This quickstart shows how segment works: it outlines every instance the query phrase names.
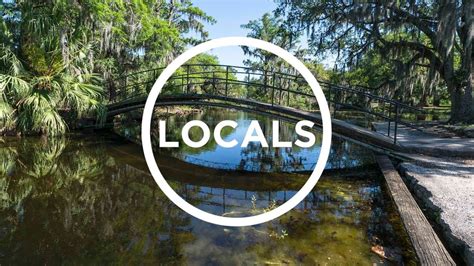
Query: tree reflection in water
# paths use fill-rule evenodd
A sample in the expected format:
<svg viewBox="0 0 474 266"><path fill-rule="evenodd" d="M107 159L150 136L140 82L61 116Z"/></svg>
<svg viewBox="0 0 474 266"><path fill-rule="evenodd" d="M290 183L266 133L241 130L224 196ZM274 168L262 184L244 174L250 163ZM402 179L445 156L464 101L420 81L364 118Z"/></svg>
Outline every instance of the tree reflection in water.
<svg viewBox="0 0 474 266"><path fill-rule="evenodd" d="M209 127L213 131L218 122L225 120L235 120L239 126L235 129L228 127L222 132L223 138L228 141L235 139L241 144L251 120L258 120L266 137L268 143L272 143L272 121L277 118L247 112L217 108L205 108L201 112L166 116L167 140L176 140L180 142L180 147L167 149L158 147L158 125L153 125L152 137L156 152L171 154L175 157L191 163L220 169L253 171L258 172L281 172L310 171L314 168L319 155L322 138L322 132L315 128L314 133L316 137L316 145L310 148L301 148L295 145L290 148L275 148L271 146L264 149L259 143L251 142L245 149L238 146L231 148L223 148L217 145L213 137L204 147L197 149L189 147L181 141L181 130L186 123L192 120L204 121ZM326 169L338 169L361 166L373 161L371 152L365 148L333 136L330 155ZM295 142L298 137L294 130L294 124L283 120L279 120L280 130L280 140ZM202 130L193 127L190 133L191 139L198 140L202 138ZM137 138L139 131L130 128L129 132L135 132Z"/></svg>
<svg viewBox="0 0 474 266"><path fill-rule="evenodd" d="M380 258L370 252L370 246L376 243L399 249L406 262L412 260L411 249L397 235L401 233L398 217L385 197L377 180L363 176L349 180L335 177L322 179L315 190L295 209L281 218L259 226L239 228L227 228L211 225L192 218L173 205L160 191L149 174L139 146L121 141L109 136L90 138L83 136L70 136L62 139L4 138L0 147L0 264L60 264L64 263L87 264L111 263L116 264L156 263L163 264L237 264L243 261L250 263L305 263L328 262L338 264L349 261L362 264L381 262ZM247 188L238 183L228 182L223 174L217 179L187 181L181 176L170 176L170 183L177 192L199 208L226 215L262 213L273 202L277 205L293 195L303 179L285 174L272 174L268 176L287 181L274 183L267 179L254 180L254 186ZM186 166L170 164L171 168L196 172L192 163Z"/></svg>
<svg viewBox="0 0 474 266"><path fill-rule="evenodd" d="M40 264L64 262L66 258L74 258L79 262L88 262L110 260L126 262L156 260L156 255L163 254L161 262L173 261L180 256L178 242L192 237L189 230L176 230L186 228L191 219L168 202L159 191L155 183L146 175L127 165L119 166L112 156L104 156L108 152L100 139L94 141L70 140L63 139L42 140L32 139L17 140L7 139L8 147L0 148L1 198L1 244L0 261L25 264L33 260ZM155 238L168 236L167 240L157 242Z"/></svg>

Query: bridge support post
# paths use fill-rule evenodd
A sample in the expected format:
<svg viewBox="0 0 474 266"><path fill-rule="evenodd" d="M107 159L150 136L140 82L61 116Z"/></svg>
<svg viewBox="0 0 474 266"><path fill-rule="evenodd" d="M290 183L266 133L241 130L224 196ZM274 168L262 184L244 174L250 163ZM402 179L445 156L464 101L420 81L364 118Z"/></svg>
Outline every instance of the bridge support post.
<svg viewBox="0 0 474 266"><path fill-rule="evenodd" d="M228 94L228 80L229 70L229 66L226 66L226 73L225 88L225 95L227 98Z"/></svg>
<svg viewBox="0 0 474 266"><path fill-rule="evenodd" d="M394 135L394 144L396 144L397 138L397 132L399 116L399 107L397 102L395 105L395 114Z"/></svg>
<svg viewBox="0 0 474 266"><path fill-rule="evenodd" d="M190 66L188 65L186 65L186 93L189 94L189 82Z"/></svg>
<svg viewBox="0 0 474 266"><path fill-rule="evenodd" d="M392 103L390 103L389 106L388 122L388 126L387 135L390 137L391 120L391 115Z"/></svg>
<svg viewBox="0 0 474 266"><path fill-rule="evenodd" d="M181 83L183 95L186 91L185 85L186 86L184 82L184 75L181 75Z"/></svg>
<svg viewBox="0 0 474 266"><path fill-rule="evenodd" d="M213 93L214 95L218 95L216 84L215 70L214 72L213 70L212 77Z"/></svg>
<svg viewBox="0 0 474 266"><path fill-rule="evenodd" d="M273 107L274 103L274 98L275 94L274 96L275 86L275 82L276 76L274 71L272 79L272 88L271 103Z"/></svg>
<svg viewBox="0 0 474 266"><path fill-rule="evenodd" d="M328 107L330 111L330 109L332 100L331 99L331 94L332 88L331 84L329 84L328 89ZM334 109L334 106L333 107Z"/></svg>
<svg viewBox="0 0 474 266"><path fill-rule="evenodd" d="M250 82L250 77L249 68L246 69L247 73L247 84L246 85L247 93L248 95L248 91Z"/></svg>

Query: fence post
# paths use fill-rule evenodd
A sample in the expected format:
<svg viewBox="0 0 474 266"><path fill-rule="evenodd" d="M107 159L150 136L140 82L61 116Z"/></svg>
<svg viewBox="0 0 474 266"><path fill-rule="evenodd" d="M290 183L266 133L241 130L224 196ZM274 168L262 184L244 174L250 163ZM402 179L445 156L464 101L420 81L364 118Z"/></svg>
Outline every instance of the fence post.
<svg viewBox="0 0 474 266"><path fill-rule="evenodd" d="M225 89L225 95L227 98L228 94L228 78L229 70L229 66L226 66L226 74Z"/></svg>
<svg viewBox="0 0 474 266"><path fill-rule="evenodd" d="M223 207L223 213L227 212L225 211L226 209L226 203L225 198L226 194L225 189L224 187L222 196L223 200L223 205L222 203Z"/></svg>
<svg viewBox="0 0 474 266"><path fill-rule="evenodd" d="M133 88L133 92L131 92L135 95L138 93L140 84L138 83L140 82L135 81L134 84Z"/></svg>
<svg viewBox="0 0 474 266"><path fill-rule="evenodd" d="M128 73L125 77L125 83L122 93L121 92L122 98L123 98L127 97L127 93L128 87L127 89L128 84L127 86L128 82Z"/></svg>
<svg viewBox="0 0 474 266"><path fill-rule="evenodd" d="M283 88L282 83L282 79L280 75L279 82L279 96L278 105L281 105L282 94Z"/></svg>
<svg viewBox="0 0 474 266"><path fill-rule="evenodd" d="M153 85L157 78L156 75L156 69L153 69L153 77L151 82L153 83L150 85ZM147 88L147 92L149 92L151 90L151 86L148 86Z"/></svg>
<svg viewBox="0 0 474 266"><path fill-rule="evenodd" d="M186 90L184 82L184 74L181 74L181 80L182 92L183 94L186 93ZM178 77L179 79L179 76Z"/></svg>

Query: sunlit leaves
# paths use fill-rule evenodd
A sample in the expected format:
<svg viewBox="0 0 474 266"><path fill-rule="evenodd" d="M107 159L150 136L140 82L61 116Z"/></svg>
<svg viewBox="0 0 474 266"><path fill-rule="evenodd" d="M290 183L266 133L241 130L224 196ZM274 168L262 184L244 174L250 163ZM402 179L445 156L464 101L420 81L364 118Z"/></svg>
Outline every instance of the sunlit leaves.
<svg viewBox="0 0 474 266"><path fill-rule="evenodd" d="M0 119L3 123L3 127L13 128L12 123L16 120L18 129L27 133L34 132L49 135L60 135L65 133L67 128L66 123L59 111L76 112L78 118L95 110L101 110L103 116L102 100L103 88L97 85L100 79L96 74L79 74L73 75L68 72L68 68L59 64L61 58L38 55L43 58L54 59L51 63L42 65L39 69L32 68L29 73L25 70L16 57L6 49L4 49L7 56L2 57L3 64L10 74L0 74L0 94L3 98L0 102ZM14 118L15 112L14 108L17 109L18 118ZM81 72L78 67L73 68Z"/></svg>
<svg viewBox="0 0 474 266"><path fill-rule="evenodd" d="M4 131L13 129L15 127L14 123L15 123L14 109L3 99L0 99L0 134Z"/></svg>
<svg viewBox="0 0 474 266"><path fill-rule="evenodd" d="M23 99L19 103L19 116L18 121L19 125L23 131L32 130L43 134L56 135L63 134L66 130L66 123L60 115L54 105L54 99L51 99L49 94L44 91L35 91L29 96Z"/></svg>
<svg viewBox="0 0 474 266"><path fill-rule="evenodd" d="M167 62L183 49L191 40L181 35L194 31L203 36L207 36L203 22L211 22L215 21L188 0L175 1L153 0L97 0L74 1L65 0L45 1L19 0L0 4L0 46L0 96L2 97L0 117L5 125L7 120L25 133L39 133L49 135L63 134L67 128L65 119L75 119L87 116L97 116L99 122L104 120L106 99L103 91L118 76L127 72Z"/></svg>
<svg viewBox="0 0 474 266"><path fill-rule="evenodd" d="M276 13L286 19L287 25L297 32L306 31L308 35L308 43L314 54L321 56L330 51L337 56L335 61L338 68L346 71L355 69L374 52L378 53L386 64L392 64L391 74L396 78L390 81L393 87L387 87L398 100L415 101L420 98L419 105L425 105L427 96L438 97L440 91L450 93L452 121L467 121L474 120L474 100L472 94L472 47L473 39L472 30L474 26L471 18L473 1L434 1L430 0L410 1L403 0L395 1L377 1L301 0L299 1L276 1L279 3ZM412 96L412 92L416 86L421 95ZM404 99L403 94L407 94L413 99ZM382 80L378 85L385 85L387 80ZM433 84L439 84L439 88L433 89Z"/></svg>
<svg viewBox="0 0 474 266"><path fill-rule="evenodd" d="M30 84L20 76L14 76L10 75L0 74L0 93L8 93L16 98L20 98L24 97L30 93L32 88L31 84Z"/></svg>

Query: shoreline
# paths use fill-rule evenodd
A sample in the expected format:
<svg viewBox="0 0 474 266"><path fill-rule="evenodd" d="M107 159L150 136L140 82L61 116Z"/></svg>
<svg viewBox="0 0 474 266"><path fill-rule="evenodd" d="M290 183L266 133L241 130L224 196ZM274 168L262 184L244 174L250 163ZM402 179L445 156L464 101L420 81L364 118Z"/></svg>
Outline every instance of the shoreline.
<svg viewBox="0 0 474 266"><path fill-rule="evenodd" d="M471 214L474 207L470 200L474 194L474 190L469 183L474 176L474 167L470 167L468 162L460 160L449 159L440 159L447 162L440 162L439 158L426 158L425 161L404 162L398 165L398 170L401 176L432 225L447 247L457 260L462 260L465 264L470 265L474 262L474 233L469 225L474 218Z"/></svg>

